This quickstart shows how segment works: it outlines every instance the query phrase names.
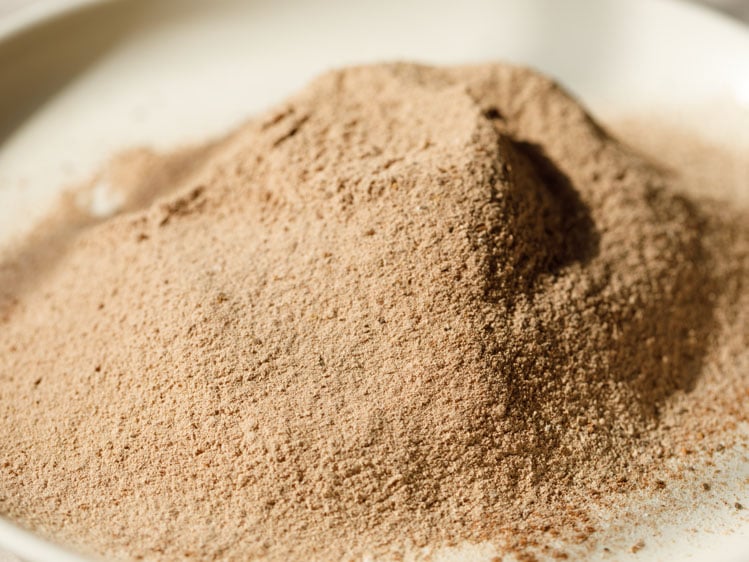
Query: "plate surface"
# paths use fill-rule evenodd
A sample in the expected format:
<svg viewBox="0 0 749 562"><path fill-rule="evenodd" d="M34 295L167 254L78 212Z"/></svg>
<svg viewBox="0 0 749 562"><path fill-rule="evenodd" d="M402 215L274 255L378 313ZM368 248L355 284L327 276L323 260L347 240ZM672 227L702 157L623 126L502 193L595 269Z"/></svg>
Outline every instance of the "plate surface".
<svg viewBox="0 0 749 562"><path fill-rule="evenodd" d="M691 5L664 0L464 0L414 0L409 2L274 0L124 0L117 2L73 2L77 10L65 12L60 2L43 3L0 28L0 215L0 241L19 234L43 214L61 188L88 177L109 155L126 146L145 145L166 148L220 134L297 88L323 69L344 64L395 59L448 64L501 59L531 65L559 79L600 116L642 111L670 113L714 140L738 139L749 147L749 32L742 25ZM749 560L749 522L712 505L659 525L658 537L649 526L627 531L633 543L646 534L648 547L635 554L618 554L616 560ZM73 560L27 534L0 520L0 545L28 560ZM740 454L726 466L735 476L735 485L724 493L747 497L749 462ZM707 119L699 107L720 108ZM642 502L639 513L646 519L650 509Z"/></svg>

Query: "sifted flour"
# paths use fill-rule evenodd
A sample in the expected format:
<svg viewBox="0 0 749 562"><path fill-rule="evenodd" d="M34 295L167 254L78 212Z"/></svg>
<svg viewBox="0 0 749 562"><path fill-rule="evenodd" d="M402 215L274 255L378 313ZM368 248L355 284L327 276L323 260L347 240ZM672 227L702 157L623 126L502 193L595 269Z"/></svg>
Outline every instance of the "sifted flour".
<svg viewBox="0 0 749 562"><path fill-rule="evenodd" d="M656 165L614 140L559 86L532 71L503 65L445 68L393 64L333 71L218 143L164 157L137 150L117 160L97 179L124 188L125 212L107 219L73 211L86 190L70 195L63 209L0 259L0 513L53 538L114 559L285 560L418 556L422 547L491 539L522 555L565 555L544 545L551 538L581 542L595 533L584 506L646 483L652 466L733 434L747 396L747 214L743 209L680 193L678 173Z"/></svg>

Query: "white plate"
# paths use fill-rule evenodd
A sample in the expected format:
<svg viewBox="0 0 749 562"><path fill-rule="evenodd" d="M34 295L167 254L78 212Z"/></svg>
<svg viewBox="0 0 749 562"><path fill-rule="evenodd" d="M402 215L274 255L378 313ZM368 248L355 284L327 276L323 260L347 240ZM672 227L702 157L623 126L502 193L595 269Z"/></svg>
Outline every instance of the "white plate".
<svg viewBox="0 0 749 562"><path fill-rule="evenodd" d="M703 131L718 138L730 133L749 135L749 33L742 25L691 5L665 0L422 0L408 2L267 0L247 1L145 0L93 3L83 0L72 2L37 2L0 26L0 136L0 238L18 234L43 212L61 186L83 179L117 149L138 144L167 147L221 133L296 88L322 69L348 63L403 58L440 64L503 59L529 64L554 76L579 95L594 112L605 115L643 108L685 109L720 100L722 110ZM706 508L674 524L661 526L660 537L648 535L647 548L636 554L618 553L616 560L749 560L749 523L724 510ZM30 561L77 560L0 520L0 545ZM747 461L739 459L733 467L736 485L729 493L746 495ZM695 534L685 531L694 522L703 532ZM71 5L79 6L75 12L63 13Z"/></svg>

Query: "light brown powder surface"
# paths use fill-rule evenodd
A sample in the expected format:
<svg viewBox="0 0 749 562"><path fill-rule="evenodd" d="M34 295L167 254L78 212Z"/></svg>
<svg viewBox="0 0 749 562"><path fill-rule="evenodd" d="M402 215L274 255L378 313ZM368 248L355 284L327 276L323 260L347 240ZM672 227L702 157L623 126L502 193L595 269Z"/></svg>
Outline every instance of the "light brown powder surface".
<svg viewBox="0 0 749 562"><path fill-rule="evenodd" d="M678 175L614 141L561 87L531 71L503 65L449 68L394 64L333 71L217 144L165 159L135 152L109 169L127 189L125 212L112 218L51 219L24 243L5 251L0 267L0 513L55 539L113 559L282 560L359 559L369 552L391 560L420 547L492 540L524 555L559 555L543 549L546 538L582 542L594 532L586 516L586 503L647 482L652 467L669 457L727 439L745 414L749 295L746 287L749 234L746 208L681 194Z"/></svg>

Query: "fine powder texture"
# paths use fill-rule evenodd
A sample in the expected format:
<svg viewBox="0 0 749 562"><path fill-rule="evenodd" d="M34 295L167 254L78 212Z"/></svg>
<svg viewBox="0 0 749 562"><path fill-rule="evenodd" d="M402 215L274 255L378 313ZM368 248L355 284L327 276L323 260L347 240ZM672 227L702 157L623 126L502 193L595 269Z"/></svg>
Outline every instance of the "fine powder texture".
<svg viewBox="0 0 749 562"><path fill-rule="evenodd" d="M680 193L677 172L657 166L613 139L555 83L531 71L502 64L441 69L396 63L331 72L219 143L161 160L154 155L131 153L129 190L137 195L126 212L106 220L79 218L77 231L54 220L0 260L0 513L47 536L113 559L292 560L358 558L370 552L388 559L427 546L496 539L512 549L542 549L543 536L587 536L594 532L584 514L585 501L642 481L652 466L736 429L746 399L749 224L745 210ZM175 192L150 203L148 193ZM35 251L34 239L55 252Z"/></svg>

